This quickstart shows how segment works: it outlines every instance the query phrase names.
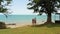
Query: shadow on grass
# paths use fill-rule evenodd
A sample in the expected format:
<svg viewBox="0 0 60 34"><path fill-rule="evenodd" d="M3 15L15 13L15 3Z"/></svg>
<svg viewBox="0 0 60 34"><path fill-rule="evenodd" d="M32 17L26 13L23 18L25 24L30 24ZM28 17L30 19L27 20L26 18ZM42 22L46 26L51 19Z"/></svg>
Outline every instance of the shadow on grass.
<svg viewBox="0 0 60 34"><path fill-rule="evenodd" d="M50 28L55 27L60 27L60 24L42 24L38 25L33 25L30 27L46 27Z"/></svg>
<svg viewBox="0 0 60 34"><path fill-rule="evenodd" d="M47 24L46 26L49 28L56 27L60 27L60 24Z"/></svg>

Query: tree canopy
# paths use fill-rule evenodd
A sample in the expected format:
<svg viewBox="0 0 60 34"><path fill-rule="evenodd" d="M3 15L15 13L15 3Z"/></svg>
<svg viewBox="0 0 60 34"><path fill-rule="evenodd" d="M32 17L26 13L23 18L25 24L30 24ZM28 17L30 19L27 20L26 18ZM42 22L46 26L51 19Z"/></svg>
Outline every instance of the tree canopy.
<svg viewBox="0 0 60 34"><path fill-rule="evenodd" d="M46 13L46 14L50 12L50 13L57 12L56 8L60 8L60 0L30 0L28 1L32 1L28 3L28 5L32 6L27 8L29 9L33 9L35 13L36 12L39 12L39 14Z"/></svg>
<svg viewBox="0 0 60 34"><path fill-rule="evenodd" d="M8 11L7 5L8 7L9 5L10 4L12 0L0 0L0 13L5 13L9 12ZM4 14L4 15L5 15L6 14Z"/></svg>

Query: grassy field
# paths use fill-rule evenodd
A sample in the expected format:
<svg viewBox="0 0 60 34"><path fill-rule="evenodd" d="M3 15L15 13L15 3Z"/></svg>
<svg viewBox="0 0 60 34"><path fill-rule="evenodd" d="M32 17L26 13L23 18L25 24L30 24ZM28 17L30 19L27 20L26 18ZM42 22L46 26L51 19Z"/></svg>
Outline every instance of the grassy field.
<svg viewBox="0 0 60 34"><path fill-rule="evenodd" d="M0 34L60 34L60 25L59 24L53 25L49 24L51 25L43 25L45 26L41 25L42 26L36 25L38 26L32 27L28 26L22 27L11 29L0 29Z"/></svg>

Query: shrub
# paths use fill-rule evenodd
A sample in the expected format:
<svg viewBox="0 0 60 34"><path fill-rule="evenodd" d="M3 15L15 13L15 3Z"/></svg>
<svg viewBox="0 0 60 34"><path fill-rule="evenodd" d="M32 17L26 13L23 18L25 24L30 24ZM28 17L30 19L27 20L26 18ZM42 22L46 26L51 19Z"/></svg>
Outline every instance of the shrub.
<svg viewBox="0 0 60 34"><path fill-rule="evenodd" d="M6 25L5 22L0 22L0 29L6 29Z"/></svg>

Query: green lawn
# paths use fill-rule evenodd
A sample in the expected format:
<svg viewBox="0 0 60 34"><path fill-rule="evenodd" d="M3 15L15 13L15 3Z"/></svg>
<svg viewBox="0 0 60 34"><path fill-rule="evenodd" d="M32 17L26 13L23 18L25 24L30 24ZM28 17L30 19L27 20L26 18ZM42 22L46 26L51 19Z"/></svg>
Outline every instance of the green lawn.
<svg viewBox="0 0 60 34"><path fill-rule="evenodd" d="M60 34L60 25L56 24L58 25L48 25L42 26L30 27L31 26L22 27L11 29L0 29L0 34Z"/></svg>

